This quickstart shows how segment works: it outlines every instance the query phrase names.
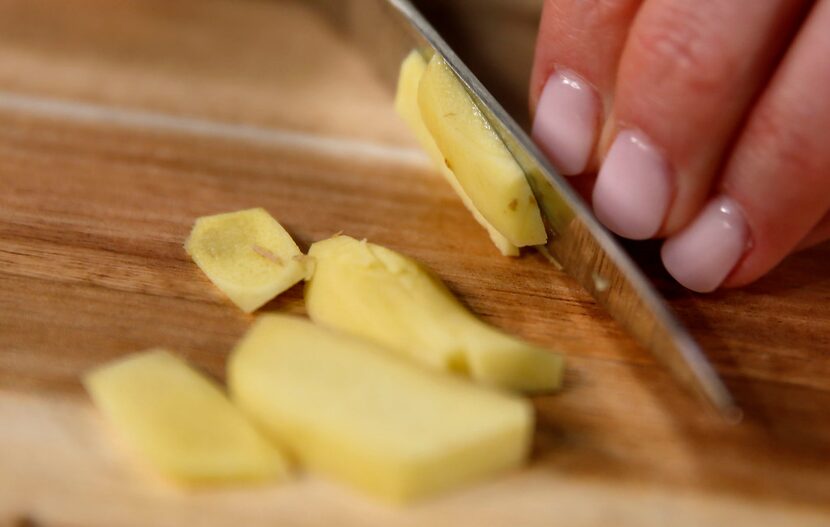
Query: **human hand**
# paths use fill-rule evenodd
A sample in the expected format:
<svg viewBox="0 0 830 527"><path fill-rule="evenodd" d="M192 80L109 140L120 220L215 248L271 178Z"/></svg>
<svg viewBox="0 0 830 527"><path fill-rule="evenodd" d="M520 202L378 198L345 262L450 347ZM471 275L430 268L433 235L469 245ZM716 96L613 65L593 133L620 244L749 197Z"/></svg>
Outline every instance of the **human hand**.
<svg viewBox="0 0 830 527"><path fill-rule="evenodd" d="M830 0L545 0L531 82L534 139L565 175L589 174L599 169L592 191L593 207L600 221L617 234L630 239L666 238L661 255L667 270L685 287L699 292L747 284L764 275L791 252L830 238Z"/></svg>

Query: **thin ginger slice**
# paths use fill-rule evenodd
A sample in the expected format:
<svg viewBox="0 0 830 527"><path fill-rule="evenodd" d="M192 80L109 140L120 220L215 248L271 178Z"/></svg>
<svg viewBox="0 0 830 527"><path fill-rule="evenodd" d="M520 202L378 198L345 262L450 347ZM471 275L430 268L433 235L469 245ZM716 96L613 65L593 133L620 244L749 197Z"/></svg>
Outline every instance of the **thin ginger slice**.
<svg viewBox="0 0 830 527"><path fill-rule="evenodd" d="M402 63L398 81L395 102L396 111L402 117L416 137L422 147L433 161L437 169L444 177L479 224L486 229L491 240L498 250L505 256L515 256L519 255L519 249L489 223L475 206L453 172L448 167L442 154L425 125L421 116L421 110L418 104L418 89L421 78L428 64L418 51L412 51Z"/></svg>
<svg viewBox="0 0 830 527"><path fill-rule="evenodd" d="M185 245L187 251L194 261L213 283L243 311L250 313L306 277L309 272L309 262L283 227L261 207L203 217L197 220Z"/></svg>
<svg viewBox="0 0 830 527"><path fill-rule="evenodd" d="M519 247L545 244L547 236L539 208L523 171L454 73L440 55L434 54L420 80L417 100L423 120L448 167L452 171L474 207L489 224L514 245Z"/></svg>

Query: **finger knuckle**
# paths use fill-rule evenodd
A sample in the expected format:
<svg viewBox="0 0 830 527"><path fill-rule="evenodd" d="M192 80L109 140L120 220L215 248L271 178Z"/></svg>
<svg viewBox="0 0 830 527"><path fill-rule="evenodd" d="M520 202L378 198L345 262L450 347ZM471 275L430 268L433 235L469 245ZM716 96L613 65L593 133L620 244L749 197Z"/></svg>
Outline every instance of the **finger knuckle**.
<svg viewBox="0 0 830 527"><path fill-rule="evenodd" d="M559 16L570 19L574 27L584 31L590 31L612 27L624 23L629 20L639 2L639 0L547 0L545 7Z"/></svg>
<svg viewBox="0 0 830 527"><path fill-rule="evenodd" d="M737 66L737 60L730 53L725 41L727 37L713 30L710 22L702 19L693 9L682 7L671 7L656 15L645 24L640 25L634 35L637 48L643 62L656 78L668 82L679 82L694 92L709 92L716 91L723 86L724 81Z"/></svg>
<svg viewBox="0 0 830 527"><path fill-rule="evenodd" d="M595 2L586 2L590 6L587 12L597 26L604 26L617 23L628 18L635 4L632 0L596 0Z"/></svg>
<svg viewBox="0 0 830 527"><path fill-rule="evenodd" d="M800 178L807 179L825 177L817 162L818 157L813 151L814 138L799 126L795 125L786 113L782 112L777 108L762 105L754 111L749 130L757 145L767 159L772 159L778 170L798 174Z"/></svg>

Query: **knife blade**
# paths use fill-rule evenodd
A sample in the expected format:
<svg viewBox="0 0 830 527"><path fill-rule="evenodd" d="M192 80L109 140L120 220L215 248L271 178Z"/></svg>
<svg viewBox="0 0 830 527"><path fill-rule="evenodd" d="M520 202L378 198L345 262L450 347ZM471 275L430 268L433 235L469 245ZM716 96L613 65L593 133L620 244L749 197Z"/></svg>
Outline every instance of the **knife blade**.
<svg viewBox="0 0 830 527"><path fill-rule="evenodd" d="M548 243L538 248L590 293L628 333L655 356L684 388L696 395L710 407L729 420L739 420L741 413L728 390L698 344L669 308L665 301L617 241L597 220L582 199L555 169L522 129L485 88L438 33L408 0L353 0L349 2L330 2L325 5L338 24L345 24L351 38L373 62L382 79L395 88L401 62L411 50L416 49L428 60L435 54L442 56L464 86L476 105L524 171L542 213L548 235Z"/></svg>

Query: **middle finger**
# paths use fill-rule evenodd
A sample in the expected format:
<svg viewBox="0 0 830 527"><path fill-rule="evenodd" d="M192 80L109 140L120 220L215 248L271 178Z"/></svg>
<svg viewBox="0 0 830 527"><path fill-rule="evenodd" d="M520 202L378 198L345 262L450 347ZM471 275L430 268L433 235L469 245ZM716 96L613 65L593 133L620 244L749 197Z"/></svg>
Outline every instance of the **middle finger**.
<svg viewBox="0 0 830 527"><path fill-rule="evenodd" d="M599 218L612 230L625 237L639 239L670 234L685 225L701 207L732 139L736 135L745 114L790 39L790 33L806 2L797 0L647 0L635 18L621 58L613 110L603 132L605 157L593 193L594 207Z"/></svg>

